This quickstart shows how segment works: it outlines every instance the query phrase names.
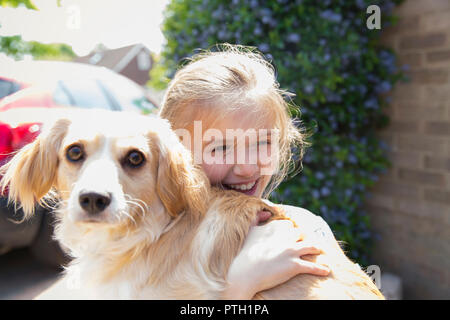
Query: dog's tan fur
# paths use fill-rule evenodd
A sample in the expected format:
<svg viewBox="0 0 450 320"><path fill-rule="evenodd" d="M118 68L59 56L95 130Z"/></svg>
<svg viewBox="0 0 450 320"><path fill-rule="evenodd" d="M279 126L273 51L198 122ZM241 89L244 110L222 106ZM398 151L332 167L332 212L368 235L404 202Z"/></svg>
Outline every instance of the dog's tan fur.
<svg viewBox="0 0 450 320"><path fill-rule="evenodd" d="M8 186L10 200L21 204L27 216L32 215L35 203L44 201L54 187L62 201L56 213L59 219L55 236L74 258L66 270L66 278L75 277L91 298L166 299L213 299L221 297L228 268L242 246L250 226L259 210L269 210L273 219L289 219L280 208L266 201L237 192L212 189L203 171L192 164L190 153L182 145L165 120L122 113L102 112L97 114L81 113L80 119L60 119L32 143L24 147L3 169L2 187ZM382 295L366 274L346 257L337 243L327 243L324 254L308 258L328 265L332 270L329 276L300 275L277 287L257 294L254 299L383 299ZM73 199L81 188L110 191L117 203L109 209L104 222L87 222L81 219ZM136 170L121 166L122 157L131 149L141 150L146 158L145 164ZM82 163L70 163L65 156L66 148L76 142L83 145L87 156ZM306 231L304 238L315 237ZM301 221L292 221L301 227Z"/></svg>

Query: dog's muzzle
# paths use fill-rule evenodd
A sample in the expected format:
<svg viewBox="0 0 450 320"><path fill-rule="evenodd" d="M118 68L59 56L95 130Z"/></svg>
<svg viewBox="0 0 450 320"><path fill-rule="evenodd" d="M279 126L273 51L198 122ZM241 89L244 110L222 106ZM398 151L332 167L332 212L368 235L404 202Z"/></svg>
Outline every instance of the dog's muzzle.
<svg viewBox="0 0 450 320"><path fill-rule="evenodd" d="M88 214L93 215L97 214L101 212L107 208L111 202L111 194L106 192L98 193L100 192L81 192L79 196L79 203L82 209L88 213Z"/></svg>

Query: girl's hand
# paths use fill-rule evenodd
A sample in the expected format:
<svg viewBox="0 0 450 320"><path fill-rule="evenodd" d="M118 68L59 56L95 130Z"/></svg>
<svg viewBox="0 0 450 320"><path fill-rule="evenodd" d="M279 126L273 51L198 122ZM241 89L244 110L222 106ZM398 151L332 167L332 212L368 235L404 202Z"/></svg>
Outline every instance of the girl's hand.
<svg viewBox="0 0 450 320"><path fill-rule="evenodd" d="M267 213L259 212L259 218L251 227L242 249L238 255L233 261L228 272L227 279L228 285L223 294L223 299L251 299L258 292L272 288L290 279L296 275L301 273L305 273L322 276L328 275L330 271L327 267L301 259L302 255L319 254L323 251L316 245L307 241L297 241L301 236L300 228L294 228L292 222L285 220L276 220L262 226L257 226L258 223L267 219Z"/></svg>

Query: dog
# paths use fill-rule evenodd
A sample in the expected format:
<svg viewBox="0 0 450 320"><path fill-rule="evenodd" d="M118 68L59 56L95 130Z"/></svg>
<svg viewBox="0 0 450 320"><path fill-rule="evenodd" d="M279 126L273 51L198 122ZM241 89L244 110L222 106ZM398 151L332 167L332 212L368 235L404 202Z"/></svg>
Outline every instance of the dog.
<svg viewBox="0 0 450 320"><path fill-rule="evenodd" d="M156 117L115 112L89 110L70 117L59 119L42 132L35 141L25 146L2 169L2 189L9 187L9 199L22 207L26 217L30 217L37 202L43 204L56 197L61 200L55 213L58 221L55 228L55 237L74 259L65 268L65 279L73 279L86 293L86 298L114 299L219 299L226 284L227 271L241 248L251 225L259 211L269 211L272 216L269 221L276 219L290 219L294 225L300 223L286 215L280 207L260 198L248 196L233 190L223 190L212 187L203 171L193 164L191 153L182 144L166 120ZM305 259L329 265L331 274L325 277L302 274L272 289L257 293L253 299L383 299L383 296L368 276L344 254L336 241L325 245L323 254ZM306 232L303 239L315 236Z"/></svg>

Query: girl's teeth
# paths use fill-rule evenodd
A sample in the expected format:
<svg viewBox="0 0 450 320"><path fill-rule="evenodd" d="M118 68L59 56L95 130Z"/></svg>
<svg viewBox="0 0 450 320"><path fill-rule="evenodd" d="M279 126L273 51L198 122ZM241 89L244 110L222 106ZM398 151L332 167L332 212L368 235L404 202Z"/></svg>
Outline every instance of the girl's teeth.
<svg viewBox="0 0 450 320"><path fill-rule="evenodd" d="M252 182L248 184L234 185L229 185L231 188L241 190L249 190L254 186L256 182Z"/></svg>

